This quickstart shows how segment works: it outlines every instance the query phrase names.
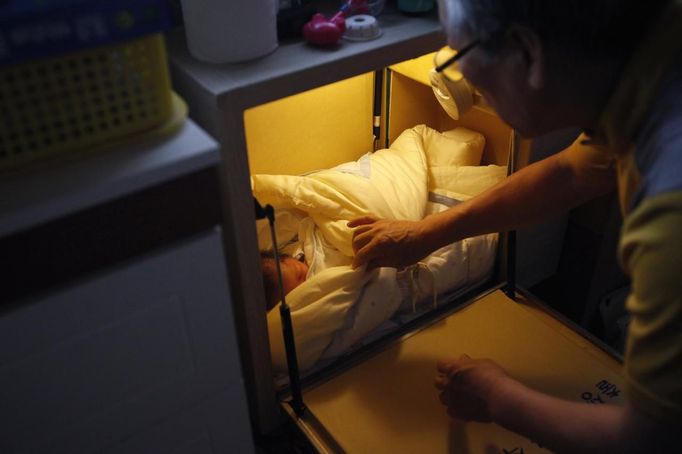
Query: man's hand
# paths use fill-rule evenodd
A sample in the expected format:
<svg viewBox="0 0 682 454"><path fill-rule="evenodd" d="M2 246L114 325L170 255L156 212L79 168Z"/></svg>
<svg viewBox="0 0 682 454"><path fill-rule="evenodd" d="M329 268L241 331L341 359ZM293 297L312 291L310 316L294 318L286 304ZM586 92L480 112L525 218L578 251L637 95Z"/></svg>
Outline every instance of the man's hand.
<svg viewBox="0 0 682 454"><path fill-rule="evenodd" d="M489 422L493 420L493 412L494 396L504 385L513 381L499 365L489 359L471 359L465 354L457 360L439 361L437 367L438 372L434 383L436 388L440 391L439 396L441 403L447 407L447 412L450 417L470 421Z"/></svg>
<svg viewBox="0 0 682 454"><path fill-rule="evenodd" d="M400 268L412 265L430 253L424 237L423 226L420 221L389 220L379 219L369 216L365 216L349 221L348 226L355 229L353 234L352 245L355 254L352 265L355 269L366 263L368 270L378 267L385 266Z"/></svg>

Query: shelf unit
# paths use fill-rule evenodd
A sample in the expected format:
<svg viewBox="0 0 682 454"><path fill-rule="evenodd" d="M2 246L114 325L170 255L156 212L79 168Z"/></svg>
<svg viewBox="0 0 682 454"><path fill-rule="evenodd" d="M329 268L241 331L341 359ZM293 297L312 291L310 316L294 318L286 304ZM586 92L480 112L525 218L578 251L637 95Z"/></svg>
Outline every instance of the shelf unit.
<svg viewBox="0 0 682 454"><path fill-rule="evenodd" d="M299 40L283 43L270 55L245 63L214 65L197 61L188 53L183 30L176 30L168 35L169 53L174 87L189 102L191 117L214 136L220 143L221 162L220 176L223 199L224 233L237 328L251 412L255 428L262 433L268 433L280 424L281 411L275 390L269 352L264 297L258 260L253 201L251 197L244 114L247 109L364 73L381 69L434 52L446 42L435 13L425 17L407 17L396 12L389 4L378 20L384 34L376 40L357 43L344 42L337 47L323 49L309 46ZM558 238L563 236L564 220L560 219L541 230L535 230L525 238L532 238L532 243L523 245L524 250L530 251L528 268L544 272L556 267ZM570 142L572 131L567 131L560 137L545 137L533 142L528 150L529 159L556 150ZM421 89L426 90L422 78L404 74L422 83ZM550 248L545 245L552 245L552 254L536 252ZM555 321L556 326L563 326L563 322Z"/></svg>
<svg viewBox="0 0 682 454"><path fill-rule="evenodd" d="M256 428L265 434L281 424L280 411L272 377L262 285L258 260L253 203L250 193L249 168L244 126L244 111L249 108L364 73L384 68L393 64L434 51L443 45L445 39L435 11L430 16L408 17L397 12L389 3L377 19L384 34L376 40L363 42L343 42L335 48L316 48L297 40L281 43L276 51L265 57L245 63L214 65L197 61L188 53L183 30L176 30L168 35L169 57L174 87L189 104L191 117L221 142L221 174L226 248L235 310L251 412Z"/></svg>
<svg viewBox="0 0 682 454"><path fill-rule="evenodd" d="M220 159L217 143L190 119L170 137L44 161L6 173L0 179L0 271L3 277L0 312L0 410L4 423L0 431L0 452L77 452L164 452L182 448L187 452L253 452L253 448L223 248L217 172Z"/></svg>
<svg viewBox="0 0 682 454"><path fill-rule="evenodd" d="M197 171L206 167L216 166L220 159L215 141L190 120L169 140L160 141L156 144L134 144L124 149L107 150L87 155L82 153L65 158L58 162L54 160L16 171L3 176L0 182L0 236L5 236L89 208Z"/></svg>

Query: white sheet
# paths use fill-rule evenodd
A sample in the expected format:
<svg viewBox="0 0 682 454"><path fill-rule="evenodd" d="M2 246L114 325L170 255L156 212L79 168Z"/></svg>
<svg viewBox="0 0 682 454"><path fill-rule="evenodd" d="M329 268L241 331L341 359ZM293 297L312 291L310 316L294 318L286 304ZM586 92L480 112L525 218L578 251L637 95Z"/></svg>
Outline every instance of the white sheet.
<svg viewBox="0 0 682 454"><path fill-rule="evenodd" d="M485 142L480 134L460 128L443 134L421 125L406 131L387 149L363 156L359 161L303 176L253 175L252 182L254 196L263 204L269 203L276 208L276 226L280 248L290 253L302 249L310 268L308 280L286 296L291 310L300 369L304 372L321 359L333 358L354 347L368 334L400 310L410 310L437 295L480 279L491 270L494 259L496 235L488 235L453 244L431 255L421 266L399 273L390 267L371 271L351 270L352 251L351 246L352 230L346 226L347 221L361 215L370 214L385 218L418 220L442 205L428 201L466 200L503 178L506 170L497 166L478 167ZM286 368L279 312L276 308L267 315L273 365L276 371L283 372ZM259 224L259 239L261 250L272 247L266 225Z"/></svg>

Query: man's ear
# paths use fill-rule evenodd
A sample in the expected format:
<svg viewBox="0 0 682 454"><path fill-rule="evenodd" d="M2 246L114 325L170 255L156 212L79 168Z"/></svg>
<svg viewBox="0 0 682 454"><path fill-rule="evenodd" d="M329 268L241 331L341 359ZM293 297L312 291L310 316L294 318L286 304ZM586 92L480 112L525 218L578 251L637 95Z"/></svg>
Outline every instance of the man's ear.
<svg viewBox="0 0 682 454"><path fill-rule="evenodd" d="M546 50L539 36L533 31L524 26L514 25L507 30L507 38L518 53L521 60L520 64L524 66L526 73L526 81L529 86L536 90L542 88L545 83L546 60L545 51Z"/></svg>

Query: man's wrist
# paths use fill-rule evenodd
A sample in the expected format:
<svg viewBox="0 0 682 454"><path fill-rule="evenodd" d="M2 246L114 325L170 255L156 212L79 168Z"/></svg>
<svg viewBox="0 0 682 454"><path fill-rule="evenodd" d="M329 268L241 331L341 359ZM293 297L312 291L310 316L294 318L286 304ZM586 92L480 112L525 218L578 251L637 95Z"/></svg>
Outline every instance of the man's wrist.
<svg viewBox="0 0 682 454"><path fill-rule="evenodd" d="M517 413L516 408L516 403L522 394L529 391L524 385L510 377L504 376L499 379L491 388L491 393L489 396L489 406L491 417L493 421L502 425L506 425L512 415Z"/></svg>
<svg viewBox="0 0 682 454"><path fill-rule="evenodd" d="M457 225L460 221L461 215L458 210L451 208L445 211L427 216L422 221L422 232L427 243L432 251L447 245L463 239L463 236L459 234Z"/></svg>
<svg viewBox="0 0 682 454"><path fill-rule="evenodd" d="M443 229L435 215L430 215L420 221L420 236L425 250L432 252L442 247L449 242L443 240Z"/></svg>

